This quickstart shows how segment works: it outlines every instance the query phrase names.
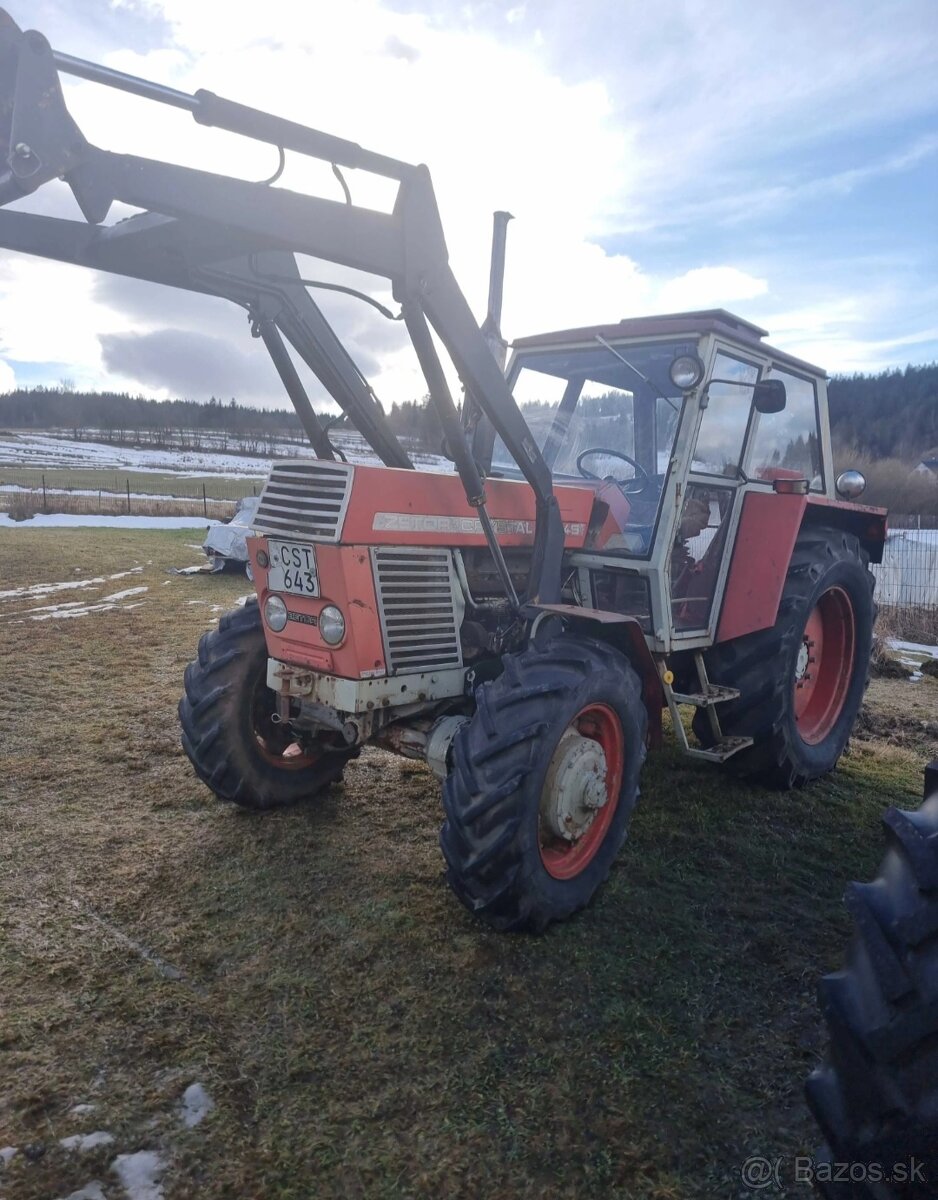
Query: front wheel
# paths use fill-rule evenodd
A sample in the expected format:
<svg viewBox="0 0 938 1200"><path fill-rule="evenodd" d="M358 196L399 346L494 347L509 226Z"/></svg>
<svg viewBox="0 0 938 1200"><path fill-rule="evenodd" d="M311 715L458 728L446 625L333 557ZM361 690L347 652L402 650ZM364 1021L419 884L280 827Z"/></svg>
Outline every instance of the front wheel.
<svg viewBox="0 0 938 1200"><path fill-rule="evenodd" d="M450 885L460 901L496 929L538 931L586 906L606 876L625 838L645 754L647 718L638 677L627 659L609 646L589 638L560 635L546 644L506 657L503 674L477 689L475 716L459 731L453 746L453 765L444 787L445 822L440 836Z"/></svg>
<svg viewBox="0 0 938 1200"><path fill-rule="evenodd" d="M218 629L202 636L197 657L185 670L185 693L178 705L183 747L200 779L220 798L254 810L281 807L312 798L341 777L345 763L354 752L334 745L328 732L321 739L299 742L289 726L277 720L276 694L267 687L267 650L258 604L255 598L222 617Z"/></svg>
<svg viewBox="0 0 938 1200"><path fill-rule="evenodd" d="M730 767L781 789L802 785L833 769L847 745L867 685L875 609L872 597L874 580L856 536L840 530L808 527L797 539L774 627L713 647L706 655L707 673L714 683L739 689L739 698L719 707L723 735L752 737L754 745L727 760ZM711 745L713 736L705 711L697 710L693 730L703 745Z"/></svg>

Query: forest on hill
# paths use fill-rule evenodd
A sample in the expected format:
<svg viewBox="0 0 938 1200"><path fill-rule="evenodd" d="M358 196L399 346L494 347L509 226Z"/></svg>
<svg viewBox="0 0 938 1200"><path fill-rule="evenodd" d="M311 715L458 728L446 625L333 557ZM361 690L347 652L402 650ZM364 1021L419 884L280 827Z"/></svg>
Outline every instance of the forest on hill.
<svg viewBox="0 0 938 1200"><path fill-rule="evenodd" d="M917 462L938 446L938 362L870 374L832 377L828 386L831 426L834 440L841 445L852 445L874 458L892 457Z"/></svg>
<svg viewBox="0 0 938 1200"><path fill-rule="evenodd" d="M186 400L159 401L115 392L81 392L66 386L19 389L0 396L0 428L34 430L66 429L79 438L94 431L121 445L144 441L149 445L178 444L180 431L201 431L231 438L233 444L249 440L259 445L275 440L304 439L299 421L292 409L265 409L212 399L207 404ZM828 386L833 440L841 447L854 448L870 458L894 458L916 463L929 451L938 447L938 363L868 374L832 377ZM423 399L392 405L387 417L394 432L432 450L439 450L440 432L436 416Z"/></svg>

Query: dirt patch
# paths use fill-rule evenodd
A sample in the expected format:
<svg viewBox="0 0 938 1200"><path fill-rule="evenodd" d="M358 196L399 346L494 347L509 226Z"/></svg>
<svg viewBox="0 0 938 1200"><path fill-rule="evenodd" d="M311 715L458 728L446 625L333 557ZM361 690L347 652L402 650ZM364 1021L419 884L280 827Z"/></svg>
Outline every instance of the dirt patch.
<svg viewBox="0 0 938 1200"><path fill-rule="evenodd" d="M854 731L853 740L881 743L910 750L927 762L938 758L938 680L926 677L915 681L910 680L908 668L905 668L902 679L874 679L870 685Z"/></svg>

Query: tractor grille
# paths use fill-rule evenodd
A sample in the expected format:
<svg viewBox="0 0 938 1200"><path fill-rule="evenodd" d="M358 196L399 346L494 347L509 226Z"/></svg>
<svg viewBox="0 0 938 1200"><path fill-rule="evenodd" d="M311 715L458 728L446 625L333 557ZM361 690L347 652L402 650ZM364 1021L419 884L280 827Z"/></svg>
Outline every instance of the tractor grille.
<svg viewBox="0 0 938 1200"><path fill-rule="evenodd" d="M450 551L443 549L400 547L375 547L372 552L380 616L389 673L415 672L462 665L459 629L462 617L462 607Z"/></svg>
<svg viewBox="0 0 938 1200"><path fill-rule="evenodd" d="M351 489L352 469L349 465L314 459L297 459L275 464L262 492L253 528L260 533L276 536L294 535L317 541L338 541Z"/></svg>

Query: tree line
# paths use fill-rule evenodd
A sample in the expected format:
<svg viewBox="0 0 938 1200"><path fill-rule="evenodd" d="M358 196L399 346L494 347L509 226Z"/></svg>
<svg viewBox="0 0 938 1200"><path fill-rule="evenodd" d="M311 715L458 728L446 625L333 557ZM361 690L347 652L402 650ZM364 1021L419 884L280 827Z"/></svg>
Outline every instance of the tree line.
<svg viewBox="0 0 938 1200"><path fill-rule="evenodd" d="M874 458L892 457L917 462L929 451L938 447L938 363L885 371L875 374L859 374L832 377L828 386L831 426L834 440L843 445L852 445Z"/></svg>
<svg viewBox="0 0 938 1200"><path fill-rule="evenodd" d="M158 401L125 393L77 391L65 380L60 385L18 389L0 397L0 428L67 431L77 438L97 436L119 444L164 446L199 443L200 434L211 435L214 445L261 449L277 440L306 441L296 413L291 409L266 409L213 398L206 404L184 399ZM833 377L829 384L830 417L834 440L876 458L895 457L915 462L938 445L938 363L876 373ZM439 451L441 436L437 415L425 398L393 405L386 415L395 434L428 450ZM349 427L342 417L329 419L337 429Z"/></svg>

